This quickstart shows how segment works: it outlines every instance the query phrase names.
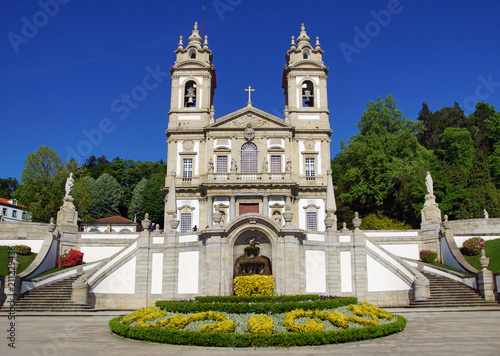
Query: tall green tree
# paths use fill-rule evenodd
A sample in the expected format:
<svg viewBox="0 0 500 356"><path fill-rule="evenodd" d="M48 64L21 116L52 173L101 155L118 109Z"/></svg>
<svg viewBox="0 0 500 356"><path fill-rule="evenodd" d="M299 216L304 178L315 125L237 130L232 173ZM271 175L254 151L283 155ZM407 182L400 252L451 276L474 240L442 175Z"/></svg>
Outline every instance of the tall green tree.
<svg viewBox="0 0 500 356"><path fill-rule="evenodd" d="M62 199L64 196L64 184L68 174L64 169L61 159L57 153L53 148L46 146L40 146L36 152L30 152L24 162L24 167L21 176L21 184L16 192L16 196L21 204L27 206L31 213L33 222L49 222L51 217L55 217L58 210L62 203Z"/></svg>
<svg viewBox="0 0 500 356"><path fill-rule="evenodd" d="M164 198L165 198L164 194L161 190L165 185L165 173L157 173L152 175L150 179L148 180L144 189L143 196L143 210L141 216L144 216L144 212L149 214L149 219L155 224L159 224L162 228L164 224L164 209L165 205Z"/></svg>
<svg viewBox="0 0 500 356"><path fill-rule="evenodd" d="M89 176L84 176L75 180L74 185L72 189L71 194L74 199L74 204L79 214L79 218L86 222L93 220L92 214L93 200L93 192L95 180Z"/></svg>
<svg viewBox="0 0 500 356"><path fill-rule="evenodd" d="M118 215L120 215L120 208L123 204L123 198L124 196L123 189L113 177L106 173L104 173L94 182L93 187L92 198L93 202L90 215L96 219Z"/></svg>
<svg viewBox="0 0 500 356"><path fill-rule="evenodd" d="M19 184L16 178L8 177L10 178L0 178L0 197L3 198L10 199L14 197L14 192L17 188Z"/></svg>
<svg viewBox="0 0 500 356"><path fill-rule="evenodd" d="M129 210L129 219L136 219L137 217L142 218L143 214L144 200L143 194L148 180L144 177L136 186L133 191L132 196L131 202Z"/></svg>
<svg viewBox="0 0 500 356"><path fill-rule="evenodd" d="M347 143L341 145L341 150L334 160L334 167L337 163L343 168L335 170L341 172L338 187L337 195L340 200L339 212L343 213L344 205L349 205L347 212L357 211L363 216L378 211L390 218L413 223L417 218L412 206L404 200L411 195L411 182L418 167L427 165L426 159L428 152L418 144L416 135L421 131L421 125L403 116L402 112L396 109L396 102L390 94L384 100L380 98L375 102L370 101L358 124L360 133L351 137ZM339 222L345 220L350 221L351 217L339 217Z"/></svg>
<svg viewBox="0 0 500 356"><path fill-rule="evenodd" d="M423 129L418 134L419 143L426 148L432 150L440 147L440 136L446 128L463 128L469 125L468 121L458 103L455 102L453 107L445 107L435 112L430 111L427 104L423 103L417 121L423 125Z"/></svg>

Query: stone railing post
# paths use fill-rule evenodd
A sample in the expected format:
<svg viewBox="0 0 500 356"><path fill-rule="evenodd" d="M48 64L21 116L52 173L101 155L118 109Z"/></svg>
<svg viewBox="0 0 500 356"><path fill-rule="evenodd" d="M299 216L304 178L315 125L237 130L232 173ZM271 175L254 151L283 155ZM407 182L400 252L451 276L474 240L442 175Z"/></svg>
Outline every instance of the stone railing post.
<svg viewBox="0 0 500 356"><path fill-rule="evenodd" d="M479 258L479 262L481 266L482 270L478 272L477 277L477 281L478 289L480 293L484 298L487 302L495 301L494 284L494 277L492 272L487 269L490 259L486 257L484 249L481 249L481 258Z"/></svg>
<svg viewBox="0 0 500 356"><path fill-rule="evenodd" d="M80 276L77 280L72 283L72 292L71 299L73 303L77 304L81 304L85 305L88 304L88 282L87 277L84 273L84 275Z"/></svg>

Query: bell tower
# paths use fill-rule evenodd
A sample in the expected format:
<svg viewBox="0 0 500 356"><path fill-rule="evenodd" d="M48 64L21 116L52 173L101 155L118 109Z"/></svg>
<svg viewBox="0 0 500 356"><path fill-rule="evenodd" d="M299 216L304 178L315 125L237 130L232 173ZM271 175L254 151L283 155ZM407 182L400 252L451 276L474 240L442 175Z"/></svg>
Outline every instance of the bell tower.
<svg viewBox="0 0 500 356"><path fill-rule="evenodd" d="M316 43L314 47L310 44L310 39L306 32L303 22L301 26L301 31L296 44L293 35L291 41L290 48L287 52L286 57L286 64L283 74L283 79L282 86L284 90L286 107L285 112L285 116L290 124L298 128L329 129L329 115L327 95L327 75L329 68L324 65L322 58L323 51L319 41L319 37L316 37Z"/></svg>
<svg viewBox="0 0 500 356"><path fill-rule="evenodd" d="M213 105L214 90L216 87L216 81L215 70L212 64L212 52L208 47L208 40L206 35L204 39L199 35L197 22L190 37L187 45L184 49L183 39L181 35L178 47L175 52L176 56L175 64L170 68L172 85L171 90L171 103L169 115L168 131L179 129L199 129L208 125L213 119L214 114Z"/></svg>

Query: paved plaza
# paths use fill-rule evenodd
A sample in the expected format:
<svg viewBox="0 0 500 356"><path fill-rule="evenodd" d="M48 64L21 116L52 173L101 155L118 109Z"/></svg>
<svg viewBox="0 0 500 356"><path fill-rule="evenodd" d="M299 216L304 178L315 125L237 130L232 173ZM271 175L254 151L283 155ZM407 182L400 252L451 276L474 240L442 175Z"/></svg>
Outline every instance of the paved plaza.
<svg viewBox="0 0 500 356"><path fill-rule="evenodd" d="M500 311L472 311L470 312L410 312L398 313L407 317L408 325L404 332L381 339L356 343L315 347L298 347L287 349L268 348L252 349L230 349L161 345L121 339L111 334L106 323L114 316L105 315L83 316L17 316L15 321L16 349L8 348L7 331L10 323L5 316L1 316L0 324L2 332L0 355L121 355L194 355L198 356L221 355L365 355L500 355Z"/></svg>

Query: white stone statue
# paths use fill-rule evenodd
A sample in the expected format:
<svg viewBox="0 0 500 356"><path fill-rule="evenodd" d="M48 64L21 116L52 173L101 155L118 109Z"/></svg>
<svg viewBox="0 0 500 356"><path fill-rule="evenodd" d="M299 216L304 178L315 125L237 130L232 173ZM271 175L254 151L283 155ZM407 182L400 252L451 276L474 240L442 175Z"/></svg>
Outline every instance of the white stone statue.
<svg viewBox="0 0 500 356"><path fill-rule="evenodd" d="M291 161L290 159L287 159L285 170L286 173L290 173L291 171L292 166Z"/></svg>
<svg viewBox="0 0 500 356"><path fill-rule="evenodd" d="M485 208L484 210L484 217L485 219L489 219L489 214Z"/></svg>
<svg viewBox="0 0 500 356"><path fill-rule="evenodd" d="M268 172L268 162L266 158L263 159L262 168L262 172L264 173Z"/></svg>
<svg viewBox="0 0 500 356"><path fill-rule="evenodd" d="M425 181L426 187L426 191L428 195L433 195L433 182L431 174L429 171L427 171Z"/></svg>
<svg viewBox="0 0 500 356"><path fill-rule="evenodd" d="M230 172L232 173L236 173L237 169L237 165L236 160L235 158L232 158L231 163Z"/></svg>
<svg viewBox="0 0 500 356"><path fill-rule="evenodd" d="M69 197L71 196L70 193L72 189L74 184L73 173L70 173L69 177L67 178L65 186L65 190L66 192L65 197Z"/></svg>
<svg viewBox="0 0 500 356"><path fill-rule="evenodd" d="M209 167L208 165L208 173L212 173L214 170L214 164L212 159L211 157L208 163Z"/></svg>

